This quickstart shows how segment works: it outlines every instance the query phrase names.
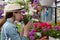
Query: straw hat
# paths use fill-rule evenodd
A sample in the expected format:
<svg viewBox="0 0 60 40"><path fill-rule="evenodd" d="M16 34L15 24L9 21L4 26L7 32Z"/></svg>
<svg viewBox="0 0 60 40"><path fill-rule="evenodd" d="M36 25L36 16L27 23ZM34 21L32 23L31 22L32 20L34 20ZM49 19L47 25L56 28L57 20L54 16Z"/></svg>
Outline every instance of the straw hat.
<svg viewBox="0 0 60 40"><path fill-rule="evenodd" d="M2 16L5 16L6 12L11 12L18 9L22 9L21 8L19 4L7 4L4 8L4 14L3 12Z"/></svg>

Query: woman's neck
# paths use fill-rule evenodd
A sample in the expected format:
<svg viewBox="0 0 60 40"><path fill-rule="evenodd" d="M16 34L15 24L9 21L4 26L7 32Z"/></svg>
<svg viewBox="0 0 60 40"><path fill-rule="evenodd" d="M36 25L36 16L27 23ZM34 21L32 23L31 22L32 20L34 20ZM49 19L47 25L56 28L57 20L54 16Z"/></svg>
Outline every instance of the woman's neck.
<svg viewBox="0 0 60 40"><path fill-rule="evenodd" d="M10 17L12 18L9 18L13 24L14 22L14 17Z"/></svg>

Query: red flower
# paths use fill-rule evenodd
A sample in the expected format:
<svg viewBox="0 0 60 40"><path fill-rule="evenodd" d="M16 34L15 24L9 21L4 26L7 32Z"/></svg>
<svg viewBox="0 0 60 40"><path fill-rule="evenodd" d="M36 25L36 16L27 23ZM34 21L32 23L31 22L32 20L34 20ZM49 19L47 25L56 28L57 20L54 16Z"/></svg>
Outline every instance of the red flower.
<svg viewBox="0 0 60 40"><path fill-rule="evenodd" d="M41 29L42 28L46 27L47 23L46 22L42 22L40 25Z"/></svg>
<svg viewBox="0 0 60 40"><path fill-rule="evenodd" d="M35 23L33 24L35 28L41 27L40 26L40 22Z"/></svg>
<svg viewBox="0 0 60 40"><path fill-rule="evenodd" d="M48 22L46 27L51 29L52 27L53 26L49 23Z"/></svg>
<svg viewBox="0 0 60 40"><path fill-rule="evenodd" d="M51 29L52 27L53 26L49 23L45 22L36 22L38 23L34 23L34 28L42 29L45 28Z"/></svg>
<svg viewBox="0 0 60 40"><path fill-rule="evenodd" d="M37 25L39 24L35 23L33 24L34 28L37 28Z"/></svg>

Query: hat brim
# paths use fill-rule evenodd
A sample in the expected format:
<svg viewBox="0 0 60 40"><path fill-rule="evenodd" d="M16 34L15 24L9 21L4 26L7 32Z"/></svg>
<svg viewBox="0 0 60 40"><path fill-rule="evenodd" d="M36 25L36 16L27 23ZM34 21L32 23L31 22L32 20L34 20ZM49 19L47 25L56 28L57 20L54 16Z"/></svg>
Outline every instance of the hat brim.
<svg viewBox="0 0 60 40"><path fill-rule="evenodd" d="M25 9L23 8L19 9L11 10L10 12L21 10ZM8 10L8 12L9 12L9 11Z"/></svg>
<svg viewBox="0 0 60 40"><path fill-rule="evenodd" d="M6 11L1 15L4 16L6 15L6 12L11 12L21 10L25 8L20 8L22 9L17 9L9 11Z"/></svg>

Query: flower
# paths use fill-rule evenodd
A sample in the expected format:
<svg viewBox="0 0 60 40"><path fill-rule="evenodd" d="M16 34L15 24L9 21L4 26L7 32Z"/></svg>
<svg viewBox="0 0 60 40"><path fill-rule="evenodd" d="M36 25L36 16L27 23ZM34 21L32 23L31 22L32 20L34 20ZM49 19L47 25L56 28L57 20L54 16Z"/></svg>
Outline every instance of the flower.
<svg viewBox="0 0 60 40"><path fill-rule="evenodd" d="M46 27L47 23L46 22L42 22L40 25L44 27Z"/></svg>
<svg viewBox="0 0 60 40"><path fill-rule="evenodd" d="M35 30L33 30L28 33L30 37L31 36L33 35L38 31Z"/></svg>
<svg viewBox="0 0 60 40"><path fill-rule="evenodd" d="M34 36L30 36L30 40L34 40L35 39Z"/></svg>
<svg viewBox="0 0 60 40"><path fill-rule="evenodd" d="M57 30L60 30L60 27L59 26L55 26L56 31Z"/></svg>
<svg viewBox="0 0 60 40"><path fill-rule="evenodd" d="M0 18L3 18L3 16L0 16Z"/></svg>
<svg viewBox="0 0 60 40"><path fill-rule="evenodd" d="M44 27L43 32L46 32L47 30L47 28L45 28Z"/></svg>
<svg viewBox="0 0 60 40"><path fill-rule="evenodd" d="M50 30L53 28L50 26L48 26L47 29Z"/></svg>
<svg viewBox="0 0 60 40"><path fill-rule="evenodd" d="M21 10L22 13L25 13L25 10Z"/></svg>
<svg viewBox="0 0 60 40"><path fill-rule="evenodd" d="M3 11L4 10L0 10L0 15L2 15Z"/></svg>
<svg viewBox="0 0 60 40"><path fill-rule="evenodd" d="M33 18L30 20L38 22L40 20Z"/></svg>
<svg viewBox="0 0 60 40"><path fill-rule="evenodd" d="M29 37L35 35L30 32L28 32L28 35Z"/></svg>
<svg viewBox="0 0 60 40"><path fill-rule="evenodd" d="M33 24L34 28L40 28L40 22L37 22Z"/></svg>
<svg viewBox="0 0 60 40"><path fill-rule="evenodd" d="M46 26L48 30L52 29L52 25L48 23L47 24Z"/></svg>
<svg viewBox="0 0 60 40"><path fill-rule="evenodd" d="M39 23L35 23L33 24L34 28L37 28L38 24Z"/></svg>
<svg viewBox="0 0 60 40"><path fill-rule="evenodd" d="M37 4L39 0L34 0L33 3L33 4Z"/></svg>
<svg viewBox="0 0 60 40"><path fill-rule="evenodd" d="M34 15L36 14L32 15L33 18L38 19L38 15Z"/></svg>
<svg viewBox="0 0 60 40"><path fill-rule="evenodd" d="M30 40L34 40L35 39L34 36L35 35L37 31L33 29L33 30L28 33L28 35L30 39Z"/></svg>
<svg viewBox="0 0 60 40"><path fill-rule="evenodd" d="M41 33L39 32L36 33L36 34L41 37Z"/></svg>
<svg viewBox="0 0 60 40"><path fill-rule="evenodd" d="M42 23L38 22L40 23L34 23L34 28L43 29L44 28L51 29L52 27L52 25L46 22L40 22Z"/></svg>
<svg viewBox="0 0 60 40"><path fill-rule="evenodd" d="M52 27L53 26L49 23L48 22L46 26L48 27L48 26Z"/></svg>
<svg viewBox="0 0 60 40"><path fill-rule="evenodd" d="M0 18L4 17L2 16L3 12L3 11L4 10L0 10Z"/></svg>
<svg viewBox="0 0 60 40"><path fill-rule="evenodd" d="M37 10L38 12L43 8L41 6L37 6Z"/></svg>
<svg viewBox="0 0 60 40"><path fill-rule="evenodd" d="M31 33L33 36L37 31L36 30L32 30Z"/></svg>
<svg viewBox="0 0 60 40"><path fill-rule="evenodd" d="M37 32L37 31L33 29L31 32Z"/></svg>

